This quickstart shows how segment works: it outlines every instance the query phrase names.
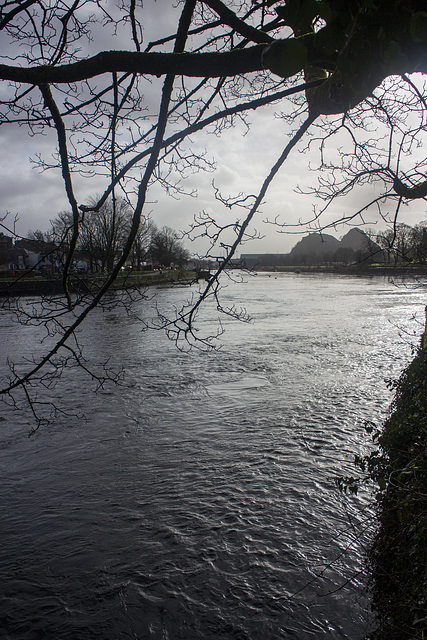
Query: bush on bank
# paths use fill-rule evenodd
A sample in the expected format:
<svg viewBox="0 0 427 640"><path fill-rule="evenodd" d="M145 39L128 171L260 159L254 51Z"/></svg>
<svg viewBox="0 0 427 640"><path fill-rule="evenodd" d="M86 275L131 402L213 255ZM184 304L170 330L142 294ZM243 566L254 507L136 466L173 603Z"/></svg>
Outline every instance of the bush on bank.
<svg viewBox="0 0 427 640"><path fill-rule="evenodd" d="M374 481L378 487L377 500L377 512L378 526L369 552L368 569L373 610L376 616L376 627L367 640L427 640L427 327L414 359L393 385L395 393L390 416L385 422L381 430L376 430L374 424L367 424L365 428L371 435L376 448L368 455L356 458L356 463L363 473L363 478L346 477L336 480L341 490L356 493L361 481Z"/></svg>
<svg viewBox="0 0 427 640"><path fill-rule="evenodd" d="M376 631L370 635L371 640L411 640L427 638L427 338L426 333L417 354L395 385L395 396L390 417L385 423L380 434L373 435L380 447L359 463L379 485L378 504L378 529L369 554L371 581L372 603L378 622Z"/></svg>

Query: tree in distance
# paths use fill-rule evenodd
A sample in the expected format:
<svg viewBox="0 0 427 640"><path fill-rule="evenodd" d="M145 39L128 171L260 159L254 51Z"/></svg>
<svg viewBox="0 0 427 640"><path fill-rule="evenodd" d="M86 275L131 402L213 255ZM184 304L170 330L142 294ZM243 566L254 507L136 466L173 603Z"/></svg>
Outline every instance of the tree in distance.
<svg viewBox="0 0 427 640"><path fill-rule="evenodd" d="M312 216L300 222L305 229L319 231L336 224L363 224L369 210L393 226L406 203L427 197L426 160L417 150L425 138L427 107L424 80L427 69L427 12L424 0L182 0L175 7L159 8L157 22L146 22L146 3L131 0L105 6L103 0L9 0L0 7L1 58L0 63L0 116L2 127L27 128L29 135L47 142L56 134L51 156L38 155L32 160L41 171L53 170L62 182L71 213L65 222L62 298L46 303L33 316L34 323L43 323L51 339L45 341L46 351L25 369L14 368L0 390L1 396L16 403L20 397L29 402L37 422L41 420L33 393L38 383L49 386L68 362L83 364L75 344L77 328L104 299L135 247L150 202L162 188L171 196L184 196L186 176L213 168L213 161L192 145L200 131L220 136L238 120L246 122L247 113L275 106L288 130L287 142L254 193L225 198L216 187L212 198L237 214L224 223L205 210L194 218L186 235L206 240L208 247L205 258L217 261L217 270L196 294L191 304L162 322L172 338L211 345L210 335L200 339L193 329L199 307L208 298L219 298L221 278L242 243L258 235L252 224L270 186L294 151L318 149L317 182L307 192L318 199ZM72 264L80 243L91 243L87 225L100 221L108 201L113 203L111 230L123 234L118 247L115 233L105 234L102 252L95 258L107 267L108 275L99 290L74 298L71 291ZM366 199L360 206L325 224L323 215L335 201L366 187ZM103 181L103 193L90 202L81 197L83 176L95 176ZM268 221L284 233L296 229L288 224L275 219ZM127 225L118 227L121 202L126 202ZM145 24L155 25L156 33L145 32ZM106 33L111 33L110 48L105 50ZM171 33L164 29L175 20Z"/></svg>
<svg viewBox="0 0 427 640"><path fill-rule="evenodd" d="M90 272L111 273L120 258L132 224L133 211L129 203L120 198L108 198L98 209L81 212L79 223L79 236L75 249L88 259ZM58 253L62 256L62 263L66 264L72 239L73 217L71 212L61 212L52 220L50 230L44 234L59 249ZM150 219L142 218L130 252L128 260L135 266L139 265L149 254L152 236L155 228ZM95 197L90 200L96 205L99 199Z"/></svg>
<svg viewBox="0 0 427 640"><path fill-rule="evenodd" d="M181 267L189 260L189 252L183 246L179 239L178 233L165 225L161 230L154 231L151 239L151 243L149 251L150 256L153 262L168 268L174 265Z"/></svg>

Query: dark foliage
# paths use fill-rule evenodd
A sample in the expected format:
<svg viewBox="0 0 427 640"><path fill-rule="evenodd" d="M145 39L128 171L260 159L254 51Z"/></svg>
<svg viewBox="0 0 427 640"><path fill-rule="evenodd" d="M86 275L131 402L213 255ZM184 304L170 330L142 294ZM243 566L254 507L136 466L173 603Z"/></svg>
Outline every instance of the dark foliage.
<svg viewBox="0 0 427 640"><path fill-rule="evenodd" d="M378 629L370 636L371 640L411 640L426 638L427 629L427 403L427 345L423 345L413 361L397 382L393 411L378 440L381 450L369 458L370 472L382 489L378 496L378 508L379 526L370 554L373 607L378 618Z"/></svg>

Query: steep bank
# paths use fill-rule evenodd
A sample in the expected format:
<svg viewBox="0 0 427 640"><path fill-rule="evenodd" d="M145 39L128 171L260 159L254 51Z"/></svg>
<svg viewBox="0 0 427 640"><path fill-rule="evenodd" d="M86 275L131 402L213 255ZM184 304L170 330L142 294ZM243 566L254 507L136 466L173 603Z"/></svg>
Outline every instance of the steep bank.
<svg viewBox="0 0 427 640"><path fill-rule="evenodd" d="M379 484L378 509L379 527L370 552L371 584L373 608L377 616L378 624L376 631L369 636L370 640L408 640L423 639L427 637L427 329L417 354L395 385L395 396L390 417L373 439L380 445L378 450L363 460L370 476Z"/></svg>

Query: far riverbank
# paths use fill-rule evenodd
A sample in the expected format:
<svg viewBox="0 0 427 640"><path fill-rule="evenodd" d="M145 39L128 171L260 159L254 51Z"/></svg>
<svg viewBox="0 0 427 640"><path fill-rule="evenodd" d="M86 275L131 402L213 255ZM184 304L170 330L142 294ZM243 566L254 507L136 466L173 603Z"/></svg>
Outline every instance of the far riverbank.
<svg viewBox="0 0 427 640"><path fill-rule="evenodd" d="M253 273L284 273L307 274L319 273L329 274L363 276L402 277L427 277L427 265L414 264L406 265L401 264L396 266L374 265L309 265L269 267L265 266L249 270ZM125 272L118 277L111 289L118 290L175 284L189 284L196 282L197 276L194 270L157 270L155 271L133 272ZM60 277L28 275L24 277L0 279L0 297L59 295L62 291L62 282ZM96 292L105 280L107 274L90 274L72 276L70 290L75 293Z"/></svg>
<svg viewBox="0 0 427 640"><path fill-rule="evenodd" d="M290 273L327 273L349 275L359 275L368 276L372 275L389 276L423 276L427 275L427 265L415 264L399 264L395 266L385 265L350 265L348 266L331 264L333 265L308 265L268 267L264 266L256 267L252 271L259 272Z"/></svg>
<svg viewBox="0 0 427 640"><path fill-rule="evenodd" d="M163 270L163 271L127 272L117 278L111 290L118 290L183 283L187 284L196 278L195 272L188 270ZM62 281L60 277L37 276L30 277L0 279L0 297L4 297L57 295L62 293ZM86 275L72 276L70 290L75 293L96 292L102 285L107 276L103 274Z"/></svg>

